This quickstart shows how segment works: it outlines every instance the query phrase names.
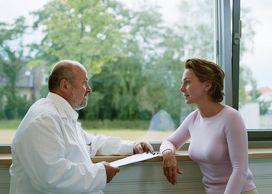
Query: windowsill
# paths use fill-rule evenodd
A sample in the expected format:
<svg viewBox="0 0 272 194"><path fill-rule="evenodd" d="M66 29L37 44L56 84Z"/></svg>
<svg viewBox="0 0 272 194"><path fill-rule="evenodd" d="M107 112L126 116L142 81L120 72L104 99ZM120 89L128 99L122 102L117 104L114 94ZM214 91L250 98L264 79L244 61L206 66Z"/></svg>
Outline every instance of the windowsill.
<svg viewBox="0 0 272 194"><path fill-rule="evenodd" d="M272 158L272 148L250 148L248 153L249 159L257 159ZM111 162L120 159L124 158L126 156L96 156L92 158L92 160L94 163L104 161ZM10 166L12 162L11 155L12 154L0 154L0 166ZM186 151L178 151L176 157L178 161L191 161L190 157L188 156L188 152ZM159 156L145 161L143 162L161 162L163 157Z"/></svg>

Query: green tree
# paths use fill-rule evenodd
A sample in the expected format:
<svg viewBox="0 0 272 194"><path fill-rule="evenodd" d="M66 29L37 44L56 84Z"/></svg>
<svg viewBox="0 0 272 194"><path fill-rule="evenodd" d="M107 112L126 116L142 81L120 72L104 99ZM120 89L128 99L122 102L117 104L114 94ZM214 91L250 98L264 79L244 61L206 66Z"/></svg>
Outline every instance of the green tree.
<svg viewBox="0 0 272 194"><path fill-rule="evenodd" d="M24 55L24 45L22 39L22 37L27 27L25 23L25 19L22 17L18 17L13 24L0 23L0 79L4 84L1 89L3 92L2 97L3 104L5 104L3 112L4 112L6 118L10 119L14 118L18 118L18 117L22 111L18 105L21 100L16 91L16 83L18 76L20 70L26 65L27 59ZM6 99L6 104L3 100Z"/></svg>
<svg viewBox="0 0 272 194"><path fill-rule="evenodd" d="M179 122L181 108L176 107L182 107L182 112L186 113L193 109L188 106L183 106L183 104L179 89L181 84L180 80L183 71L182 64L186 54L193 56L211 57L213 52L213 34L209 29L210 25L205 24L206 20L196 26L192 26L188 18L183 25L179 25L175 28L165 26L161 16L156 7L149 7L145 5L137 11L119 12L127 23L121 23L124 25L119 29L126 29L127 35L123 38L122 50L125 55L110 63L105 64L101 74L97 74L92 80L93 81L95 90L106 95L101 100L101 110L106 114L105 118L119 118L121 112L135 112L128 115L136 115L142 112L149 112L151 115L163 108L171 114ZM133 65L133 72L132 76L125 76L122 69L130 69L126 66ZM201 41L202 36L195 32L196 31L205 35L211 41ZM134 80L134 75L140 77L135 79L140 84L134 84L129 79ZM128 88L134 88L134 92L129 92ZM131 118L125 114L121 118ZM212 9L210 5L205 7ZM207 13L213 12L209 9ZM137 98L137 102L132 100ZM130 94L134 94L133 98Z"/></svg>
<svg viewBox="0 0 272 194"><path fill-rule="evenodd" d="M103 97L100 102L99 114L100 118L119 119L129 119L146 117L146 112L151 111L146 104L142 104L141 89L142 88L151 83L151 79L148 78L146 72L149 66L152 62L151 58L155 58L156 45L154 43L154 39L159 39L161 35L158 33L161 29L159 25L162 23L160 18L161 16L154 10L146 8L142 11L137 12L131 11L129 12L125 9L118 7L119 11L115 6L115 10L124 21L119 28L123 31L124 35L120 49L123 55L110 62L105 63L100 74L95 75L92 79L92 81L95 92L99 92ZM158 89L155 93L161 93Z"/></svg>
<svg viewBox="0 0 272 194"><path fill-rule="evenodd" d="M50 56L54 59L62 59L67 58L76 60L90 68L93 75L100 72L102 67L105 62L113 60L122 54L119 49L121 43L122 35L118 27L122 19L116 18L114 14L110 12L107 4L99 0L84 0L80 1L66 0L52 0L41 10L34 13L37 17L35 25L36 28L41 27L45 35L40 47L36 46L40 49L39 53L43 56Z"/></svg>
<svg viewBox="0 0 272 194"><path fill-rule="evenodd" d="M43 9L35 13L37 20L34 27L42 27L45 36L41 44L31 46L36 52L36 57L45 59L51 62L64 58L77 60L84 64L91 70L94 93L90 98L88 108L80 113L86 117L105 119L126 119L141 118L141 114L148 117L163 108L179 121L180 115L185 115L192 110L192 106L185 106L179 91L183 69L182 64L187 58L196 57L201 57L214 60L213 28L214 24L213 7L207 0L201 0L196 2L180 1L180 21L172 26L166 24L163 20L158 7L149 5L149 2L139 1L139 9L129 10L119 1L103 0L84 0L80 1L64 0L52 0Z"/></svg>

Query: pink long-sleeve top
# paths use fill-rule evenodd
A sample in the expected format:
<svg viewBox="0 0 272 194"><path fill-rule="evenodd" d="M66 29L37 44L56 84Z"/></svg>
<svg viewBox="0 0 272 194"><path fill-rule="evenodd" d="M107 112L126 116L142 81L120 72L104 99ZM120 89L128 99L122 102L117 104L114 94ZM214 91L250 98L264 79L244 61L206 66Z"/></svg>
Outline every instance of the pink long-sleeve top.
<svg viewBox="0 0 272 194"><path fill-rule="evenodd" d="M185 144L189 139L190 141L188 152L191 159L197 162L203 175L203 179L202 180L207 194L239 194L242 192L251 190L256 187L253 181L253 176L248 166L248 146L247 131L243 121L238 111L226 105L219 113L212 117L202 117L198 109L190 114L170 137L161 144L160 151L162 152L167 149L171 149L174 152Z"/></svg>

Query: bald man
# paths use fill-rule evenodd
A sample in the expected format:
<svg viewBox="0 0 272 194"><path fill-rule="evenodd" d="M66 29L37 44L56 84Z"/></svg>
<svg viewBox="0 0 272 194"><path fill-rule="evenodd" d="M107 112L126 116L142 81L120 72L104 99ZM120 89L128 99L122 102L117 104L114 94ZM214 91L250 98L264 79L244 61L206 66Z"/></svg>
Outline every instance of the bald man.
<svg viewBox="0 0 272 194"><path fill-rule="evenodd" d="M101 194L107 183L110 182L119 170L106 162L94 163L90 160L90 156L98 155L110 155L114 154L125 155L153 151L152 147L149 143L128 141L113 137L99 136L94 136L85 132L78 121L78 113L75 111L86 107L88 96L92 91L91 87L88 84L88 79L87 72L83 65L75 61L67 60L62 60L55 64L48 81L49 92L46 98L40 99L31 106L18 128L11 147L12 153L12 164L10 168L11 181L10 184L10 194L39 194L68 193L75 194L80 193Z"/></svg>

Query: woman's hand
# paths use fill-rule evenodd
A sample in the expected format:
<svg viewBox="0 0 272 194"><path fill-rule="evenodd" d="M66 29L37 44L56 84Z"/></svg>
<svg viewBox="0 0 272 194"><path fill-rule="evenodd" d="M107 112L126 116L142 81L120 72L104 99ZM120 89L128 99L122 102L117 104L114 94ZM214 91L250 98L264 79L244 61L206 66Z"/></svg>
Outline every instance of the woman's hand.
<svg viewBox="0 0 272 194"><path fill-rule="evenodd" d="M162 153L163 155L163 168L164 174L169 182L174 185L177 181L177 176L178 174L182 174L182 172L179 168L177 164L177 161L174 154L173 154L172 150L166 150Z"/></svg>

